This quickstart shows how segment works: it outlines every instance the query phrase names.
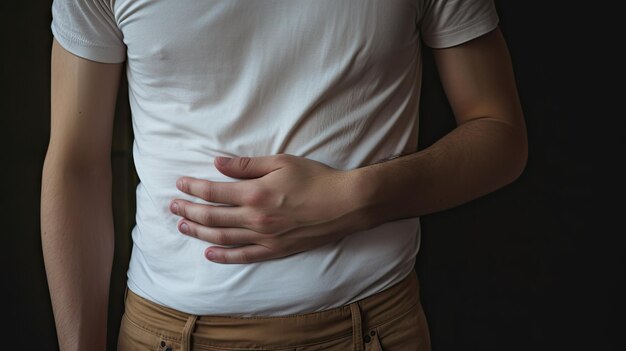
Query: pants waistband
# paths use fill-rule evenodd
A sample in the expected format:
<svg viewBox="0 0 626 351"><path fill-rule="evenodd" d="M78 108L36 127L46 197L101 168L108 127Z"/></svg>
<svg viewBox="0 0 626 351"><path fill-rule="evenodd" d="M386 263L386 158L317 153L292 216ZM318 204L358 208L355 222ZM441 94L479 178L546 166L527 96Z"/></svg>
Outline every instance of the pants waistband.
<svg viewBox="0 0 626 351"><path fill-rule="evenodd" d="M270 347L283 345L299 345L304 339L312 343L330 340L352 334L354 338L354 350L362 351L362 332L368 328L372 328L392 320L419 303L419 288L416 273L412 271L408 276L395 285L383 291L348 305L323 311L285 316L253 317L207 316L192 315L156 304L141 297L128 290L126 298L126 313L129 319L138 324L147 323L146 329L157 329L169 339L180 340L184 350L188 350L192 333L194 334L194 343L202 343L205 339L207 344L218 347L223 346L247 348L261 344Z"/></svg>

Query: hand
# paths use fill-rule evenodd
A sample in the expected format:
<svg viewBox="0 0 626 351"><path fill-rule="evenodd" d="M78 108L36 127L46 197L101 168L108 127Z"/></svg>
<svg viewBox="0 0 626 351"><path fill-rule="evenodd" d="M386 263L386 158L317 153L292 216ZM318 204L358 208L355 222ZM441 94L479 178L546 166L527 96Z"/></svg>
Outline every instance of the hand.
<svg viewBox="0 0 626 351"><path fill-rule="evenodd" d="M178 189L186 193L203 199L209 202L230 205L226 206L199 204L179 199L170 202L170 211L182 217L177 226L180 232L215 244L237 247L210 246L205 252L207 259L220 263L250 263L282 257L311 249L339 240L348 234L364 228L365 221L358 205L358 191L353 191L355 183L351 172L334 169L319 162L296 156L281 154L276 156L258 157L216 158L215 165L220 172L230 177L244 179L236 182L216 182L182 176L177 182Z"/></svg>

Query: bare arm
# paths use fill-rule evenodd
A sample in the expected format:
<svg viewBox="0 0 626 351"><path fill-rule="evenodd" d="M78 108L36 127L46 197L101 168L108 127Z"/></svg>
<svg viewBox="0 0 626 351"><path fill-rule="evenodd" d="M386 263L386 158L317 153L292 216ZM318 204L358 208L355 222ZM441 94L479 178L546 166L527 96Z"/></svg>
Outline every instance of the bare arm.
<svg viewBox="0 0 626 351"><path fill-rule="evenodd" d="M380 164L364 168L358 171L365 184L364 189L372 189L367 194L367 202L375 222L424 215L454 207L489 193L514 181L524 169L527 158L527 140L525 123L517 92L513 71L507 47L500 30L497 29L474 40L452 48L438 49L433 51L444 89L457 121L457 127L435 143L422 151Z"/></svg>
<svg viewBox="0 0 626 351"><path fill-rule="evenodd" d="M51 135L43 168L41 200L41 237L45 264L59 342L61 350L104 350L106 346L106 336L109 284L113 255L114 239L111 194L111 167L110 156L114 111L122 64L102 64L80 58L63 49L55 40L52 47L51 64Z"/></svg>

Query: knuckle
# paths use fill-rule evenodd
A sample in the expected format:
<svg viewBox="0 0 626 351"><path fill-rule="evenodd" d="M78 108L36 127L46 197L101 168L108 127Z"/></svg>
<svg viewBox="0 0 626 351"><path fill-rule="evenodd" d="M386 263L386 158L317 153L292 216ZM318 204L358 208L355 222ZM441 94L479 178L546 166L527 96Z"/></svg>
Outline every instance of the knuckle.
<svg viewBox="0 0 626 351"><path fill-rule="evenodd" d="M214 191L213 186L210 185L210 183L205 183L203 186L200 194L201 198L207 201L211 201L209 200L213 197L213 193Z"/></svg>
<svg viewBox="0 0 626 351"><path fill-rule="evenodd" d="M260 190L255 190L250 192L247 196L247 203L251 205L252 206L261 206L267 202L269 198L270 195L268 191L264 189L258 189Z"/></svg>
<svg viewBox="0 0 626 351"><path fill-rule="evenodd" d="M235 261L242 263L247 263L251 262L250 259L249 255L244 251L240 251L240 252L236 254Z"/></svg>
<svg viewBox="0 0 626 351"><path fill-rule="evenodd" d="M225 232L221 230L218 230L214 232L213 236L214 240L213 242L217 244L225 245L229 245L230 243L229 237Z"/></svg>
<svg viewBox="0 0 626 351"><path fill-rule="evenodd" d="M253 224L258 230L259 231L263 233L266 233L272 225L274 221L274 220L270 215L264 214L259 214L261 215L257 215L253 222Z"/></svg>
<svg viewBox="0 0 626 351"><path fill-rule="evenodd" d="M239 168L246 170L247 169L251 166L252 159L249 157L240 157L239 159L238 157Z"/></svg>
<svg viewBox="0 0 626 351"><path fill-rule="evenodd" d="M214 220L214 216L208 211L205 210L203 214L200 217L201 219L201 223L207 226L211 226L212 225Z"/></svg>

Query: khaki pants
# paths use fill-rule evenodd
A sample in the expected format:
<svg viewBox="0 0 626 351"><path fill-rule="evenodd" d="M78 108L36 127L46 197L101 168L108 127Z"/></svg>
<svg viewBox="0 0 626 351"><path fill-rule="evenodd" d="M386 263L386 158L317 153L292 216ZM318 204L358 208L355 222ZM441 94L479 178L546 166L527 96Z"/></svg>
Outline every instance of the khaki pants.
<svg viewBox="0 0 626 351"><path fill-rule="evenodd" d="M430 342L427 322L419 298L419 289L416 275L413 271L406 279L382 292L348 305L320 312L274 317L251 317L197 316L184 313L152 303L138 296L131 291L127 291L125 306L118 342L118 350L185 351L193 350L224 351L244 350L321 351L430 351Z"/></svg>

